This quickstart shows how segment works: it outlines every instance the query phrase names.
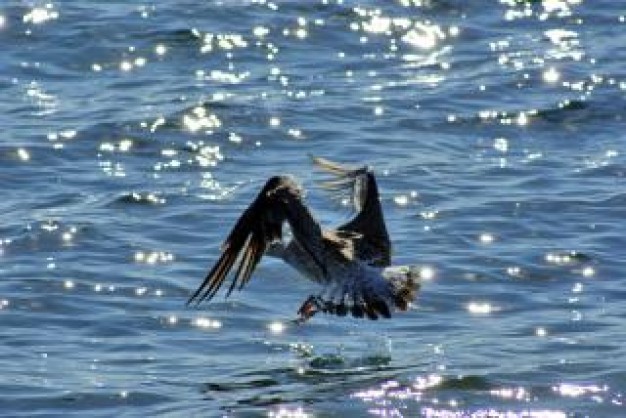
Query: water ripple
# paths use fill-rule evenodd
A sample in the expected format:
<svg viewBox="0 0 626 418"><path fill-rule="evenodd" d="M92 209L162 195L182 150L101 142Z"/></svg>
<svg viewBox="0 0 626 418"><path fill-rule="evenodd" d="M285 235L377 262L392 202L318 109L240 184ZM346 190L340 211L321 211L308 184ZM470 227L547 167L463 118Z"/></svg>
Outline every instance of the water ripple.
<svg viewBox="0 0 626 418"><path fill-rule="evenodd" d="M351 416L621 416L624 402L624 268L624 158L623 131L625 78L624 13L616 1L496 1L488 8L476 1L252 1L128 4L94 1L87 6L58 1L0 5L1 72L0 89L8 99L0 102L0 189L0 298L3 413L13 416L50 415ZM373 166L379 177L382 204L394 246L394 262L425 265L433 272L412 308L393 320L375 324L320 317L301 327L292 323L298 307L316 288L273 259L263 260L246 291L193 310L183 303L216 258L226 233L269 175L291 172L303 182L311 208L325 225L342 224L348 215L341 203L333 203L315 185L309 154Z"/></svg>

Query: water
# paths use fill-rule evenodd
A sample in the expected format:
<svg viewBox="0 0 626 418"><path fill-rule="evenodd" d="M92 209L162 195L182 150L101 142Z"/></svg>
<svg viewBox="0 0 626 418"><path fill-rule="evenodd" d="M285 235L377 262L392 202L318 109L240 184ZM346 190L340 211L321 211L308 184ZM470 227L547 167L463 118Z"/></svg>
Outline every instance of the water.
<svg viewBox="0 0 626 418"><path fill-rule="evenodd" d="M569 0L468 2L464 1L161 1L151 2L4 0L0 5L0 191L0 412L6 416L530 416L623 416L626 388L625 220L626 10L623 2ZM319 316L303 327L290 324L301 301L318 289L275 260L263 260L247 290L193 310L183 305L216 257L228 230L269 174L293 173L309 188L308 200L324 224L342 223L348 214L315 188L310 153L345 162L368 163L377 170L396 263L415 263L433 268L434 278L425 283L415 308L388 321L368 322Z"/></svg>

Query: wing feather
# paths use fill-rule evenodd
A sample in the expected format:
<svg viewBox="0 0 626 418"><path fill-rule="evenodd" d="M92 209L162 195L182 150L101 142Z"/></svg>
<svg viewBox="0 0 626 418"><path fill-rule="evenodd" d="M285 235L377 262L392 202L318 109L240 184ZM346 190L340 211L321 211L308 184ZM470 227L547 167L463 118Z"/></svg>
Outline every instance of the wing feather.
<svg viewBox="0 0 626 418"><path fill-rule="evenodd" d="M194 303L198 304L205 300L211 300L220 289L233 267L238 263L233 279L226 293L227 298L235 288L241 290L250 279L253 272L271 242L282 239L282 227L284 222L288 222L296 239L323 271L325 270L319 254L323 247L321 243L322 237L321 229L302 201L300 188L287 176L276 176L269 179L257 197L241 216L222 245L222 254L202 283L189 299L187 305Z"/></svg>
<svg viewBox="0 0 626 418"><path fill-rule="evenodd" d="M321 157L313 157L313 161L317 166L331 175L331 179L320 182L322 187L343 196L347 194L352 202L355 214L350 221L338 227L337 230L355 233L359 238L354 240L355 248L358 258L368 261L370 264L383 267L390 265L391 257L391 244L384 220L376 179L372 170L366 166L355 168L342 165Z"/></svg>

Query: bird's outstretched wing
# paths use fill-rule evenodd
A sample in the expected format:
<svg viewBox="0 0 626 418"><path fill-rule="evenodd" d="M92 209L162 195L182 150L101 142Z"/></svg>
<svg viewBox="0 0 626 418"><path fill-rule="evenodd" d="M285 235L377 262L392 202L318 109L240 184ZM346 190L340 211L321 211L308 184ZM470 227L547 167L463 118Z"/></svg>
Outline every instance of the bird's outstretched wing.
<svg viewBox="0 0 626 418"><path fill-rule="evenodd" d="M342 195L347 193L352 202L355 214L351 220L337 228L337 230L357 234L361 237L354 240L356 253L358 258L367 261L372 265L384 267L390 265L391 259L391 245L384 219L376 179L372 170L366 166L355 168L342 165L320 157L313 157L314 163L335 178L320 182L323 188Z"/></svg>
<svg viewBox="0 0 626 418"><path fill-rule="evenodd" d="M254 269L269 245L282 239L282 226L285 221L289 223L294 237L324 273L325 269L321 261L323 249L321 228L302 201L302 193L298 185L288 176L276 176L269 179L257 197L241 216L223 244L220 257L208 274L203 282L186 303L189 305L194 302L198 304L205 300L213 298L236 263L239 263L234 277L226 295L227 298L237 286L240 290L248 282Z"/></svg>

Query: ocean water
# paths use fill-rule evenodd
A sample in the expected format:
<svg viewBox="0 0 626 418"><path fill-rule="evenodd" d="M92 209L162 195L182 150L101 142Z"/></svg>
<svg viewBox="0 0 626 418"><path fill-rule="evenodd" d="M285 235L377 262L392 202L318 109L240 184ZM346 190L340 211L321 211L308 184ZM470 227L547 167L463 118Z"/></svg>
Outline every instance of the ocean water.
<svg viewBox="0 0 626 418"><path fill-rule="evenodd" d="M2 0L0 10L0 416L158 416L626 417L626 46L626 2L610 0L428 0L354 1L248 0L153 2ZM192 309L184 304L218 256L221 240L270 174L291 173L308 189L307 200L325 226L345 221L350 212L317 189L310 154L354 164L370 164L377 172L396 264L415 263L432 271L411 311L373 322L319 315L303 326L290 323L303 300L318 289L276 260L264 259L246 290Z"/></svg>

